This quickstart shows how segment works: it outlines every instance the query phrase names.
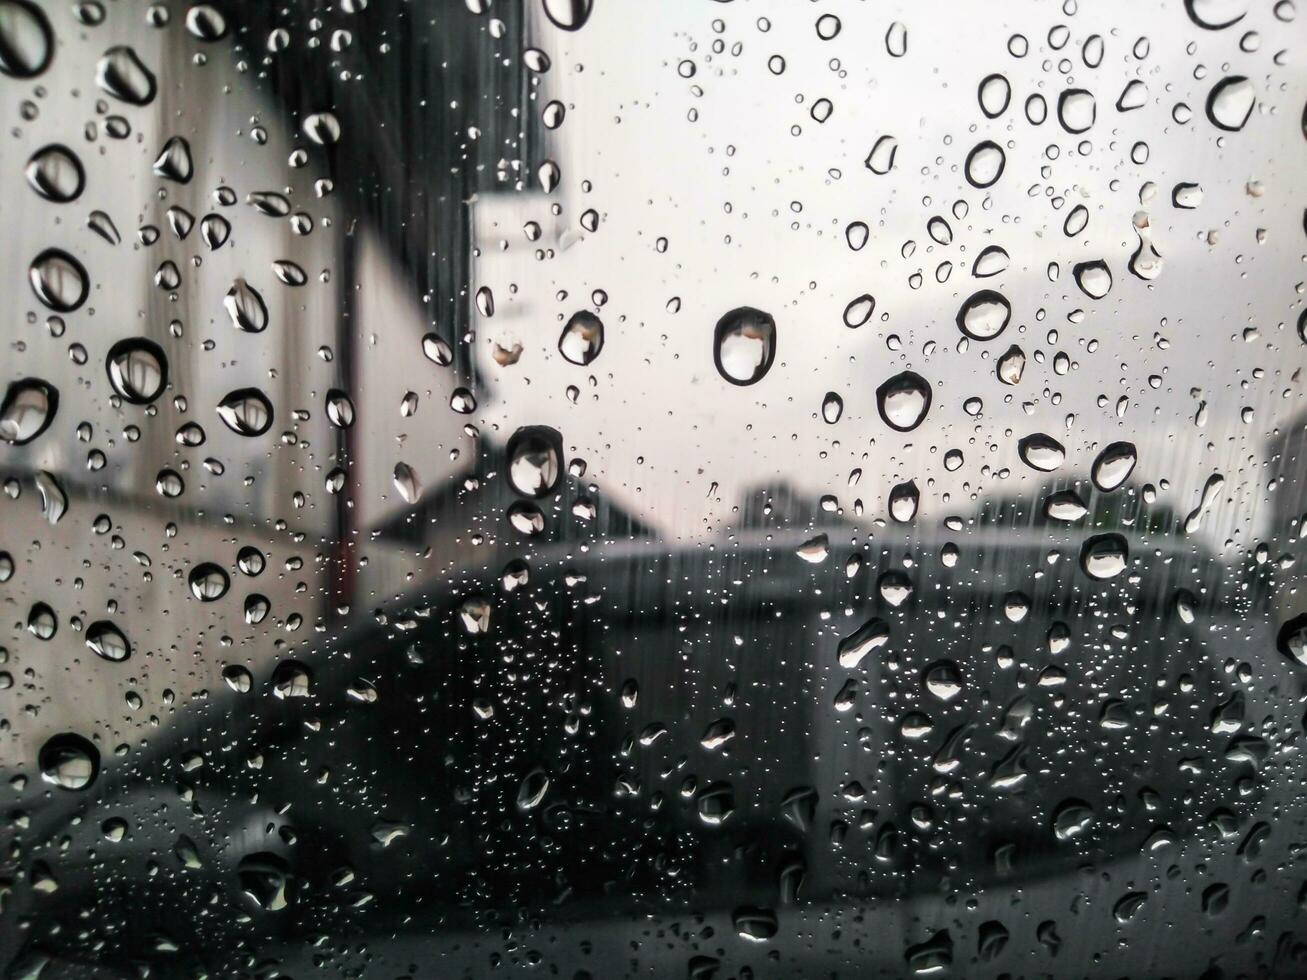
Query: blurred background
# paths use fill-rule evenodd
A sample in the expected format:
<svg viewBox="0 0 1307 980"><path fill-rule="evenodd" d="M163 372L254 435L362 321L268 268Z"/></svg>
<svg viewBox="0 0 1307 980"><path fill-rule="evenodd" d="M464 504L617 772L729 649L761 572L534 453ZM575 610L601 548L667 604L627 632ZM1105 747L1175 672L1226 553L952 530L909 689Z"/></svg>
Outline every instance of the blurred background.
<svg viewBox="0 0 1307 980"><path fill-rule="evenodd" d="M1291 0L1170 0L1156 4L551 0L299 3L0 0L5 358L0 386L0 964L13 977L477 977L522 972L568 977L1307 976L1301 859L1306 605L1299 589L1304 492L1304 22Z"/></svg>

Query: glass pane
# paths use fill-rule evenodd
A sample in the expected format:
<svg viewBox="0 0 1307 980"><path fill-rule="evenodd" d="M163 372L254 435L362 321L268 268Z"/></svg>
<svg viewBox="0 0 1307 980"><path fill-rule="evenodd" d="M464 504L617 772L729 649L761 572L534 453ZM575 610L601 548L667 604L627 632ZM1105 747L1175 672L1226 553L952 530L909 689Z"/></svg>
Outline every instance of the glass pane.
<svg viewBox="0 0 1307 980"><path fill-rule="evenodd" d="M292 0L286 3L0 0L3 359L0 396L0 965L12 977L902 977L1289 977L1307 975L1302 852L1307 604L1296 562L1307 532L1304 279L1306 91L1302 21L1292 0L797 2L793 0Z"/></svg>

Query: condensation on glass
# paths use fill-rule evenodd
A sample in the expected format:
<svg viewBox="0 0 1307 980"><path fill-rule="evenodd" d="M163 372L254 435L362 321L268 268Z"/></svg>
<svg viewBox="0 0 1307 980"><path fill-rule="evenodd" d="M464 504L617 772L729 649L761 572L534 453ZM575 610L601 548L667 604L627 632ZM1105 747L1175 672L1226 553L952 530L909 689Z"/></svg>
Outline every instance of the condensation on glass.
<svg viewBox="0 0 1307 980"><path fill-rule="evenodd" d="M3 349L0 406L0 963L6 977L903 977L1294 977L1307 975L1304 766L1307 594L1298 561L1307 532L1306 251L1307 19L1298 0L803 2L796 0L287 0L0 0Z"/></svg>

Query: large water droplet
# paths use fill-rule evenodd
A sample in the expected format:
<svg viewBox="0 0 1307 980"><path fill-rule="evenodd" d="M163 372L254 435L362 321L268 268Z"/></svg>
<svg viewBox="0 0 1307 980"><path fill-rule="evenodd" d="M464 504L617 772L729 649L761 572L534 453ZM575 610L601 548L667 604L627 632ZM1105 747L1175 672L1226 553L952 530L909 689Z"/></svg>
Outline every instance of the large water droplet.
<svg viewBox="0 0 1307 980"><path fill-rule="evenodd" d="M604 342L604 326L599 317L587 311L578 311L571 316L564 327L558 341L558 348L563 357L572 364L583 366L590 364L600 355Z"/></svg>
<svg viewBox="0 0 1307 980"><path fill-rule="evenodd" d="M220 599L227 593L230 583L229 576L223 568L211 562L204 562L193 567L188 576L188 583L193 596L203 602L211 602Z"/></svg>
<svg viewBox="0 0 1307 980"><path fill-rule="evenodd" d="M56 525L68 511L68 497L59 478L46 470L37 470L34 480L40 499L42 512L49 525Z"/></svg>
<svg viewBox="0 0 1307 980"><path fill-rule="evenodd" d="M551 23L563 30L570 31L575 31L583 27L590 16L593 8L593 0L542 0L544 12Z"/></svg>
<svg viewBox="0 0 1307 980"><path fill-rule="evenodd" d="M1237 131L1242 129L1252 113L1257 98L1252 82L1245 76L1230 76L1223 79L1214 86L1209 94L1206 105L1207 114L1211 122L1220 129L1227 131Z"/></svg>
<svg viewBox="0 0 1307 980"><path fill-rule="evenodd" d="M30 185L42 198L57 203L68 203L80 196L84 187L85 175L81 162L74 152L62 144L50 144L39 150L30 157L25 170L25 175Z"/></svg>
<svg viewBox="0 0 1307 980"><path fill-rule="evenodd" d="M129 338L115 343L110 349L106 358L106 369L112 389L127 402L140 405L151 403L161 394L167 384L168 372L166 356L158 345L144 338Z"/></svg>
<svg viewBox="0 0 1307 980"><path fill-rule="evenodd" d="M339 141L341 134L341 125L334 113L326 111L311 114L306 117L302 125L302 131L314 142L320 145L330 145Z"/></svg>
<svg viewBox="0 0 1307 980"><path fill-rule="evenodd" d="M1078 799L1068 799L1059 805L1054 814L1052 823L1055 836L1059 841L1070 841L1082 836L1094 822L1095 817L1094 812L1088 803Z"/></svg>
<svg viewBox="0 0 1307 980"><path fill-rule="evenodd" d="M1081 569L1091 578L1097 580L1106 580L1116 577L1126 568L1128 561L1128 543L1122 535L1115 533L1094 535L1083 543L1080 555Z"/></svg>
<svg viewBox="0 0 1307 980"><path fill-rule="evenodd" d="M29 282L34 293L42 303L55 312L64 313L75 311L85 302L89 289L89 280L85 269L77 259L60 249L51 248L43 251L33 259L29 271Z"/></svg>
<svg viewBox="0 0 1307 980"><path fill-rule="evenodd" d="M878 411L883 421L897 431L906 432L916 428L926 418L932 399L932 392L929 384L922 376L910 371L904 371L888 380L879 386L876 393Z"/></svg>
<svg viewBox="0 0 1307 980"><path fill-rule="evenodd" d="M1220 30L1239 22L1247 14L1248 0L1185 0L1184 6L1191 20L1199 27L1208 30Z"/></svg>
<svg viewBox="0 0 1307 980"><path fill-rule="evenodd" d="M1279 651L1282 655L1301 666L1307 666L1307 614L1300 614L1286 621L1278 631L1276 644Z"/></svg>
<svg viewBox="0 0 1307 980"><path fill-rule="evenodd" d="M892 519L899 523L908 523L916 516L920 499L920 493L915 481L910 480L898 484L891 489L888 498L888 508Z"/></svg>
<svg viewBox="0 0 1307 980"><path fill-rule="evenodd" d="M237 870L241 891L258 910L268 912L282 911L289 904L288 889L290 882L289 867L285 860L271 852L259 852L241 857Z"/></svg>
<svg viewBox="0 0 1307 980"><path fill-rule="evenodd" d="M774 362L777 344L776 323L768 313L749 307L740 307L725 314L716 324L714 335L714 360L720 375L730 383L741 386L754 384L766 375Z"/></svg>
<svg viewBox="0 0 1307 980"><path fill-rule="evenodd" d="M987 76L980 83L978 89L978 100L983 113L989 118L996 118L1007 110L1010 100L1012 87L1004 75L995 73Z"/></svg>
<svg viewBox="0 0 1307 980"><path fill-rule="evenodd" d="M987 341L999 336L1006 328L1011 318L1011 306L1006 297L994 290L986 289L972 294L960 307L955 319L957 326L964 335L978 341Z"/></svg>
<svg viewBox="0 0 1307 980"><path fill-rule="evenodd" d="M344 391L332 388L326 393L325 408L328 419L332 425L338 428L349 428L354 424L355 410L352 401Z"/></svg>
<svg viewBox="0 0 1307 980"><path fill-rule="evenodd" d="M509 440L506 452L509 482L515 492L524 497L541 498L549 495L555 490L561 477L563 452L561 434L555 429L544 426L527 426L518 429Z"/></svg>
<svg viewBox="0 0 1307 980"><path fill-rule="evenodd" d="M273 408L266 396L258 389L250 387L234 390L222 399L217 406L219 416L229 429L240 435L253 437L261 435L269 429L273 420Z"/></svg>
<svg viewBox="0 0 1307 980"><path fill-rule="evenodd" d="M97 85L110 96L133 105L143 106L148 104L154 99L157 89L157 83L154 75L141 61L133 48L123 45L118 45L108 49L97 63L96 74Z"/></svg>
<svg viewBox="0 0 1307 980"><path fill-rule="evenodd" d="M1009 255L1001 246L991 245L984 248L975 259L972 266L972 275L977 278L988 278L1003 272L1007 269L1010 260Z"/></svg>
<svg viewBox="0 0 1307 980"><path fill-rule="evenodd" d="M865 324L871 317L875 309L876 301L870 294L863 294L848 303L843 314L843 319L846 326L850 328L858 328Z"/></svg>
<svg viewBox="0 0 1307 980"><path fill-rule="evenodd" d="M412 467L402 461L395 465L393 472L393 484L400 495L408 504L415 504L421 496L422 488L420 480Z"/></svg>
<svg viewBox="0 0 1307 980"><path fill-rule="evenodd" d="M1052 437L1043 433L1034 433L1019 440L1018 451L1021 458L1028 466L1041 472L1051 472L1061 466L1065 459L1065 449L1062 444Z"/></svg>
<svg viewBox="0 0 1307 980"><path fill-rule="evenodd" d="M866 167L875 174L880 175L888 174L894 165L899 142L892 136L884 135L877 139L865 161Z"/></svg>
<svg viewBox="0 0 1307 980"><path fill-rule="evenodd" d="M1098 490L1105 492L1110 492L1118 488L1129 478L1137 462L1137 452L1135 446L1128 442L1120 441L1109 444L1098 455L1091 466L1091 479Z"/></svg>
<svg viewBox="0 0 1307 980"><path fill-rule="evenodd" d="M1073 277L1078 287L1089 297L1093 299L1100 299L1104 297L1110 292L1113 282L1110 270L1105 262L1101 260L1093 260L1079 263L1073 267Z"/></svg>
<svg viewBox="0 0 1307 980"><path fill-rule="evenodd" d="M0 438L13 445L22 445L31 441L46 430L57 413L59 398L57 389L41 379L25 378L10 383L0 407Z"/></svg>
<svg viewBox="0 0 1307 980"><path fill-rule="evenodd" d="M1023 375L1027 360L1024 352L1018 345L1011 345L999 359L996 368L996 373L999 380L1006 384L1015 386L1019 383Z"/></svg>
<svg viewBox="0 0 1307 980"><path fill-rule="evenodd" d="M154 174L161 178L184 184L189 182L193 175L194 167L189 144L185 137L173 136L167 140L152 167Z"/></svg>
<svg viewBox="0 0 1307 980"><path fill-rule="evenodd" d="M1058 120L1066 131L1073 134L1078 134L1088 131L1094 124L1096 117L1096 104L1093 95L1085 89L1066 89L1058 96Z"/></svg>
<svg viewBox="0 0 1307 980"><path fill-rule="evenodd" d="M999 145L987 140L979 143L969 152L963 169L969 183L978 188L983 189L992 186L1002 175L1005 165L1005 153Z"/></svg>
<svg viewBox="0 0 1307 980"><path fill-rule="evenodd" d="M99 752L90 741L74 733L62 733L53 736L44 743L38 754L38 763L44 782L65 790L84 790L93 783L99 771L100 761Z"/></svg>
<svg viewBox="0 0 1307 980"><path fill-rule="evenodd" d="M889 625L879 618L873 618L861 626L852 634L842 639L838 645L837 656L840 666L847 669L856 669L867 654L873 650L884 646L890 638Z"/></svg>
<svg viewBox="0 0 1307 980"><path fill-rule="evenodd" d="M224 304L232 323L236 328L246 332L261 332L267 327L269 320L267 307L260 293L243 278L237 278L226 294Z"/></svg>
<svg viewBox="0 0 1307 980"><path fill-rule="evenodd" d="M840 395L833 391L827 393L823 399L821 412L825 423L834 424L838 422L842 416L844 405L843 400Z"/></svg>
<svg viewBox="0 0 1307 980"><path fill-rule="evenodd" d="M40 74L48 66L53 52L53 36L48 20L40 8L28 0L0 0L0 73L17 78L29 78Z"/></svg>
<svg viewBox="0 0 1307 980"><path fill-rule="evenodd" d="M126 660L132 654L130 642L117 626L111 622L102 620L92 623L86 630L86 645L99 656L109 661L120 662Z"/></svg>
<svg viewBox="0 0 1307 980"><path fill-rule="evenodd" d="M227 32L227 22L222 13L212 5L207 3L201 3L191 6L185 15L185 25L188 32L193 36L204 42L213 42L222 38Z"/></svg>

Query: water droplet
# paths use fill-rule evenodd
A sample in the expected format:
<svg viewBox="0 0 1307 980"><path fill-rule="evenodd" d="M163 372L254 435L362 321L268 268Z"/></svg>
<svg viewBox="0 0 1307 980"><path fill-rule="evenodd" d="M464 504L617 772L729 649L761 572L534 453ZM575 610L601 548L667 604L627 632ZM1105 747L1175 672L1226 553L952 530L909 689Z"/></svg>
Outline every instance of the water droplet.
<svg viewBox="0 0 1307 980"><path fill-rule="evenodd" d="M77 259L60 249L51 248L43 251L33 259L29 271L29 280L32 290L41 302L55 312L64 313L75 311L85 302L89 289L89 280L85 269Z"/></svg>
<svg viewBox="0 0 1307 980"><path fill-rule="evenodd" d="M427 333L422 340L422 347L424 355L431 361L440 366L447 366L451 364L453 359L453 353L451 348L444 340L434 333Z"/></svg>
<svg viewBox="0 0 1307 980"><path fill-rule="evenodd" d="M106 360L106 369L111 386L116 393L127 402L139 405L149 404L159 396L166 386L168 373L166 356L158 345L144 338L131 338L119 341L110 348Z"/></svg>
<svg viewBox="0 0 1307 980"><path fill-rule="evenodd" d="M827 392L823 400L821 411L824 421L829 424L836 424L842 416L844 405L842 397L834 392Z"/></svg>
<svg viewBox="0 0 1307 980"><path fill-rule="evenodd" d="M341 125L334 113L326 111L311 114L306 117L302 125L302 130L305 135L314 142L320 145L330 145L338 142L341 134Z"/></svg>
<svg viewBox="0 0 1307 980"><path fill-rule="evenodd" d="M972 275L977 278L987 278L1001 273L1007 269L1010 260L1009 255L1001 246L991 245L983 249L974 261L972 268Z"/></svg>
<svg viewBox="0 0 1307 980"><path fill-rule="evenodd" d="M227 21L219 10L206 2L190 6L185 17L185 25L188 32L199 40L210 43L221 39L227 32Z"/></svg>
<svg viewBox="0 0 1307 980"><path fill-rule="evenodd" d="M25 175L30 186L44 199L57 203L71 202L80 196L84 187L85 175L81 162L74 152L62 144L50 144L39 150L30 157L25 169ZM4 9L0 6L0 17Z"/></svg>
<svg viewBox="0 0 1307 980"><path fill-rule="evenodd" d="M285 860L270 852L258 852L241 858L236 869L241 891L258 910L269 912L281 911L289 905L288 892L290 881L290 870Z"/></svg>
<svg viewBox="0 0 1307 980"><path fill-rule="evenodd" d="M796 555L803 560L811 564L822 564L829 555L829 540L827 534L819 534L796 547Z"/></svg>
<svg viewBox="0 0 1307 980"><path fill-rule="evenodd" d="M1285 657L1299 665L1307 666L1307 614L1300 614L1286 621L1279 629L1276 643L1278 651Z"/></svg>
<svg viewBox="0 0 1307 980"><path fill-rule="evenodd" d="M906 26L900 22L896 21L891 23L887 31L885 42L887 53L892 57L898 58L903 56L907 53L908 45L908 35Z"/></svg>
<svg viewBox="0 0 1307 980"><path fill-rule="evenodd" d="M1005 165L1005 153L997 143L987 140L979 143L970 151L966 159L964 171L967 180L974 187L982 189L992 186L1002 175Z"/></svg>
<svg viewBox="0 0 1307 980"><path fill-rule="evenodd" d="M961 306L956 316L956 323L960 331L968 337L978 341L989 341L1000 335L1007 327L1011 317L1011 307L1009 301L1001 294L994 290L986 289L972 294Z"/></svg>
<svg viewBox="0 0 1307 980"><path fill-rule="evenodd" d="M1021 458L1028 466L1041 472L1051 472L1061 466L1065 459L1065 449L1062 444L1052 437L1043 433L1034 433L1019 440L1018 451Z"/></svg>
<svg viewBox="0 0 1307 980"><path fill-rule="evenodd" d="M87 226L111 245L118 245L121 241L121 236L112 219L107 213L95 209L88 217Z"/></svg>
<svg viewBox="0 0 1307 980"><path fill-rule="evenodd" d="M855 632L841 640L838 646L837 657L840 666L846 669L856 669L868 653L885 645L890 637L889 625L879 618L873 618L858 628Z"/></svg>
<svg viewBox="0 0 1307 980"><path fill-rule="evenodd" d="M53 36L48 20L40 8L28 0L0 0L0 72L14 78L29 78L39 75L49 65L53 52Z"/></svg>
<svg viewBox="0 0 1307 980"><path fill-rule="evenodd" d="M876 301L870 294L863 294L848 303L843 314L843 319L846 326L855 329L864 325L871 317L875 309Z"/></svg>
<svg viewBox="0 0 1307 980"><path fill-rule="evenodd" d="M1182 209L1193 209L1198 207L1202 202L1203 195L1201 186L1196 183L1181 182L1176 184L1172 193L1172 200L1174 207Z"/></svg>
<svg viewBox="0 0 1307 980"><path fill-rule="evenodd" d="M1247 14L1248 0L1185 0L1184 6L1191 20L1199 27L1208 30L1220 30L1238 23Z"/></svg>
<svg viewBox="0 0 1307 980"><path fill-rule="evenodd" d="M1066 522L1072 522L1082 519L1088 512L1088 508L1084 501L1076 491L1068 489L1050 494L1045 503L1045 513L1050 519Z"/></svg>
<svg viewBox="0 0 1307 980"><path fill-rule="evenodd" d="M249 387L232 391L219 402L217 409L219 416L230 430L240 435L253 437L261 435L269 429L273 420L273 408L266 396L256 388Z"/></svg>
<svg viewBox="0 0 1307 980"><path fill-rule="evenodd" d="M1128 562L1128 547L1125 537L1116 533L1107 533L1093 536L1084 542L1080 554L1081 569L1091 578L1097 580L1107 580L1115 577L1125 570Z"/></svg>
<svg viewBox="0 0 1307 980"><path fill-rule="evenodd" d="M894 166L898 145L897 141L893 136L883 135L877 139L865 161L866 167L873 173L879 175L888 174Z"/></svg>
<svg viewBox="0 0 1307 980"><path fill-rule="evenodd" d="M22 445L30 442L47 429L57 413L59 399L58 390L41 379L25 378L10 383L0 407L0 438L13 445Z"/></svg>
<svg viewBox="0 0 1307 980"><path fill-rule="evenodd" d="M333 426L344 429L352 426L355 418L355 411L353 403L347 394L343 390L333 388L327 392L325 404L325 408L328 419Z"/></svg>
<svg viewBox="0 0 1307 980"><path fill-rule="evenodd" d="M264 331L268 325L269 319L267 307L261 295L243 278L237 278L224 297L224 306L233 325L242 331L255 333Z"/></svg>
<svg viewBox="0 0 1307 980"><path fill-rule="evenodd" d="M1086 90L1071 88L1063 91L1059 96L1057 109L1059 122L1068 133L1079 134L1088 131L1093 125L1096 119L1096 103L1092 94Z"/></svg>
<svg viewBox="0 0 1307 980"><path fill-rule="evenodd" d="M1237 131L1242 129L1251 115L1256 101L1256 94L1252 82L1245 76L1230 76L1223 79L1214 86L1209 94L1206 105L1206 110L1210 121L1218 128L1227 131Z"/></svg>
<svg viewBox="0 0 1307 980"><path fill-rule="evenodd" d="M52 608L44 602L36 602L30 607L27 622L27 629L32 635L41 640L48 641L54 637L58 629L58 618Z"/></svg>
<svg viewBox="0 0 1307 980"><path fill-rule="evenodd" d="M989 118L996 118L1005 112L1010 102L1011 92L1011 86L1005 76L995 73L987 76L982 80L978 88L978 101L983 113Z"/></svg>
<svg viewBox="0 0 1307 980"><path fill-rule="evenodd" d="M714 359L719 374L730 383L741 386L755 384L768 373L775 359L777 341L775 321L768 313L749 307L740 307L725 314L716 324L714 335Z"/></svg>
<svg viewBox="0 0 1307 980"><path fill-rule="evenodd" d="M184 184L189 182L193 176L194 168L189 143L184 137L174 136L167 140L152 166L153 173L161 178Z"/></svg>
<svg viewBox="0 0 1307 980"><path fill-rule="evenodd" d="M463 601L458 610L458 619L463 631L470 635L486 635L490 630L493 607L487 600L478 596L473 596Z"/></svg>
<svg viewBox="0 0 1307 980"><path fill-rule="evenodd" d="M1091 468L1091 478L1097 489L1103 492L1111 492L1125 483L1132 473L1137 461L1137 452L1135 446L1128 442L1113 442L1104 448L1095 459Z"/></svg>
<svg viewBox="0 0 1307 980"><path fill-rule="evenodd" d="M524 497L541 499L553 493L561 477L563 452L561 434L555 429L544 426L526 426L515 431L507 446L508 480L515 492Z"/></svg>
<svg viewBox="0 0 1307 980"><path fill-rule="evenodd" d="M922 676L923 683L929 693L945 703L952 701L961 693L964 685L962 672L957 664L950 660L940 660L927 667Z"/></svg>
<svg viewBox="0 0 1307 980"><path fill-rule="evenodd" d="M999 380L1006 384L1015 386L1019 383L1023 375L1027 360L1023 350L1018 345L1013 345L999 358L996 368L996 372Z"/></svg>
<svg viewBox="0 0 1307 980"><path fill-rule="evenodd" d="M220 599L227 593L230 583L229 577L224 569L211 562L204 562L193 567L188 576L188 583L193 596L203 602L211 602Z"/></svg>
<svg viewBox="0 0 1307 980"><path fill-rule="evenodd" d="M41 502L41 507L43 514L50 525L56 525L68 510L68 497L59 479L47 470L38 470L34 479Z"/></svg>
<svg viewBox="0 0 1307 980"><path fill-rule="evenodd" d="M1085 295L1091 299L1103 299L1112 289L1112 271L1102 259L1096 259L1083 263L1078 263L1072 267L1072 275L1076 280L1076 284Z"/></svg>
<svg viewBox="0 0 1307 980"><path fill-rule="evenodd" d="M201 220L200 227L200 234L207 247L212 250L220 248L229 239L231 228L229 221L221 215L214 213L210 213Z"/></svg>
<svg viewBox="0 0 1307 980"><path fill-rule="evenodd" d="M593 8L593 0L542 0L544 11L550 22L559 28L566 31L575 31L582 28L590 16Z"/></svg>
<svg viewBox="0 0 1307 980"><path fill-rule="evenodd" d="M563 357L572 364L583 366L590 364L599 356L604 344L604 325L598 317L587 311L578 311L571 316L564 327L558 341L558 348Z"/></svg>
<svg viewBox="0 0 1307 980"><path fill-rule="evenodd" d="M738 908L732 914L733 926L740 937L751 942L760 943L769 941L777 934L779 927L777 915L774 910L747 906Z"/></svg>
<svg viewBox="0 0 1307 980"><path fill-rule="evenodd" d="M1083 835L1094 822L1095 816L1089 804L1081 800L1072 798L1060 804L1053 816L1053 828L1056 838L1061 841L1070 841Z"/></svg>
<svg viewBox="0 0 1307 980"><path fill-rule="evenodd" d="M38 762L43 781L61 789L75 791L85 789L91 785L98 775L100 764L99 752L90 741L74 733L63 733L52 736L44 743L38 754Z"/></svg>
<svg viewBox="0 0 1307 980"><path fill-rule="evenodd" d="M904 371L888 380L878 387L876 394L878 411L883 421L896 431L905 432L915 429L926 418L932 399L932 392L929 384L922 376L910 371Z"/></svg>
<svg viewBox="0 0 1307 980"><path fill-rule="evenodd" d="M400 462L395 465L393 472L393 484L404 501L411 505L416 503L421 495L422 489L420 480L413 469L407 463Z"/></svg>
<svg viewBox="0 0 1307 980"><path fill-rule="evenodd" d="M915 518L919 505L920 493L915 481L910 480L895 485L891 490L888 496L888 508L892 519L899 523L909 523Z"/></svg>
<svg viewBox="0 0 1307 980"><path fill-rule="evenodd" d="M110 96L133 105L142 106L149 104L154 98L157 90L157 83L154 74L144 65L131 47L122 44L108 49L97 63L96 74L97 85Z"/></svg>
<svg viewBox="0 0 1307 980"><path fill-rule="evenodd" d="M109 621L98 621L91 624L86 630L86 645L99 656L109 661L120 662L126 660L131 655L132 649L128 640L118 627Z"/></svg>

